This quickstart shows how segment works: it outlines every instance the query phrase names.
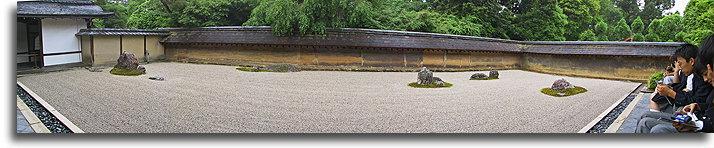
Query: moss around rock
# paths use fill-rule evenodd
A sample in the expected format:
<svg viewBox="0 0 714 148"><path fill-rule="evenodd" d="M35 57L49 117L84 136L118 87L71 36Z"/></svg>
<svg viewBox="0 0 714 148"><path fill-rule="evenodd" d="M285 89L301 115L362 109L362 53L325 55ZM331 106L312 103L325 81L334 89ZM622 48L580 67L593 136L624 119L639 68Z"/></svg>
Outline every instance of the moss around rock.
<svg viewBox="0 0 714 148"><path fill-rule="evenodd" d="M110 73L115 75L130 76L136 76L141 75L146 73L138 69L134 70L129 70L121 68L113 68L110 72Z"/></svg>
<svg viewBox="0 0 714 148"><path fill-rule="evenodd" d="M575 86L574 88L567 88L564 90L559 90L561 91L554 90L551 88L545 88L541 89L541 92L547 95L553 96L556 97L563 97L570 96L582 93L587 92L587 89L584 88L579 86Z"/></svg>
<svg viewBox="0 0 714 148"><path fill-rule="evenodd" d="M236 70L251 72L256 72L256 71L251 70L254 68L248 67L242 67L240 68L236 68ZM274 72L283 73L287 73L287 71L273 71L261 69L258 71L257 72Z"/></svg>
<svg viewBox="0 0 714 148"><path fill-rule="evenodd" d="M453 84L446 82L444 82L445 86L441 86L436 84L425 85L421 85L416 82L412 82L407 85L415 88L447 88L453 86Z"/></svg>

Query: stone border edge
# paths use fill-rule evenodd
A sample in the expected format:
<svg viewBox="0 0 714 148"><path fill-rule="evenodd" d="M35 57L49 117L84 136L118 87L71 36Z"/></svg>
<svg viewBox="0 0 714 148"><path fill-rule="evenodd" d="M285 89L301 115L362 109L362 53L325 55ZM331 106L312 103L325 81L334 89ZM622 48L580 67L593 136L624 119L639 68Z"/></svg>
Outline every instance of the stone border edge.
<svg viewBox="0 0 714 148"><path fill-rule="evenodd" d="M19 81L16 81L19 86L23 89L33 98L39 103L68 128L70 130L74 133L86 133L78 127L48 103L38 95L31 90Z"/></svg>
<svg viewBox="0 0 714 148"><path fill-rule="evenodd" d="M643 84L644 83L640 83L640 84L627 94L626 94L620 99L614 103L607 109L604 111L593 120L584 127L580 129L577 133L586 133L594 126L599 122L606 116L623 101L631 94L639 89Z"/></svg>
<svg viewBox="0 0 714 148"><path fill-rule="evenodd" d="M17 105L18 109L25 118L27 121L29 125L35 133L51 133L51 132L42 122L16 94L17 100Z"/></svg>
<svg viewBox="0 0 714 148"><path fill-rule="evenodd" d="M630 103L623 111L613 122L606 130L604 133L616 133L625 121L630 115L634 109L638 104L641 99L642 99L644 95L645 94L640 92L637 97L634 98Z"/></svg>

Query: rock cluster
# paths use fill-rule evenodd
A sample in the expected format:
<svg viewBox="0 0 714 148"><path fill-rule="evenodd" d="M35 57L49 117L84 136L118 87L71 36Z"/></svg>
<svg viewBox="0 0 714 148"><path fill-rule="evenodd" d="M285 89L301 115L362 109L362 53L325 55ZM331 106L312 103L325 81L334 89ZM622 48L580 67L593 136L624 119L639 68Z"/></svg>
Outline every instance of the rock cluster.
<svg viewBox="0 0 714 148"><path fill-rule="evenodd" d="M558 91L560 90L564 90L568 88L576 88L563 78L557 80L552 84L551 89L554 90Z"/></svg>
<svg viewBox="0 0 714 148"><path fill-rule="evenodd" d="M498 71L492 70L493 71L489 71L489 75L487 75L483 73L476 73L471 76L470 79L474 80L483 80L492 79L496 79L500 76L499 75Z"/></svg>
<svg viewBox="0 0 714 148"><path fill-rule="evenodd" d="M120 56L117 61L117 64L113 67L127 70L131 71L136 70L140 70L141 72L145 72L145 68L143 66L139 66L139 62L135 55L131 53L129 53L125 51Z"/></svg>
<svg viewBox="0 0 714 148"><path fill-rule="evenodd" d="M470 78L470 79L474 79L483 80L488 79L489 76L485 75L487 74L480 73L477 73L473 74Z"/></svg>
<svg viewBox="0 0 714 148"><path fill-rule="evenodd" d="M498 78L499 76L499 75L498 71L493 70L489 72L489 74L488 78Z"/></svg>
<svg viewBox="0 0 714 148"><path fill-rule="evenodd" d="M424 67L419 71L418 76L417 84L422 85L428 85L435 84L441 86L446 86L446 85L443 81L443 80L438 77L435 77L433 76L433 72L427 69L425 68L427 67Z"/></svg>

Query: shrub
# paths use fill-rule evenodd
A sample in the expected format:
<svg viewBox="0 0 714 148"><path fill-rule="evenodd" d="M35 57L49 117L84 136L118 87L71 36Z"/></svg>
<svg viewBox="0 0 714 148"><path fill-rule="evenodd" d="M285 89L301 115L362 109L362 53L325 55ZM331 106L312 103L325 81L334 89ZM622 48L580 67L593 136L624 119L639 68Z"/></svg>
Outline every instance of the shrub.
<svg viewBox="0 0 714 148"><path fill-rule="evenodd" d="M659 81L663 80L663 76L664 72L657 72L653 74L652 74L648 80L647 84L647 88L650 89L654 89L656 87L657 83L657 81Z"/></svg>

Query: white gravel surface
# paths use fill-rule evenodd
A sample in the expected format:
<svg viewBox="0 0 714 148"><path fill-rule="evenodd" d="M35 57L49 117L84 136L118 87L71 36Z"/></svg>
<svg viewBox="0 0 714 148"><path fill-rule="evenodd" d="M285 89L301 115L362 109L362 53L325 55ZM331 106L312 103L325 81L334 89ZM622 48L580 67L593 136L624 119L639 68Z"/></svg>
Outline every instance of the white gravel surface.
<svg viewBox="0 0 714 148"><path fill-rule="evenodd" d="M450 88L413 88L406 85L416 80L417 72L368 72L308 71L289 73L246 72L237 70L232 66L173 63L153 63L145 65L148 74L139 76L118 76L110 74L108 68L101 72L91 72L81 69L24 76L17 79L43 98L74 123L86 132L95 133L298 133L364 133L432 133L573 133L582 128L610 106L637 87L640 83L552 75L516 70L500 70L500 79L481 81L467 79L475 72L437 72L433 74L455 85ZM588 92L574 96L558 98L545 95L539 92L540 88L548 87L558 78L565 78L573 84L587 88ZM148 80L152 76L165 77L166 81Z"/></svg>

